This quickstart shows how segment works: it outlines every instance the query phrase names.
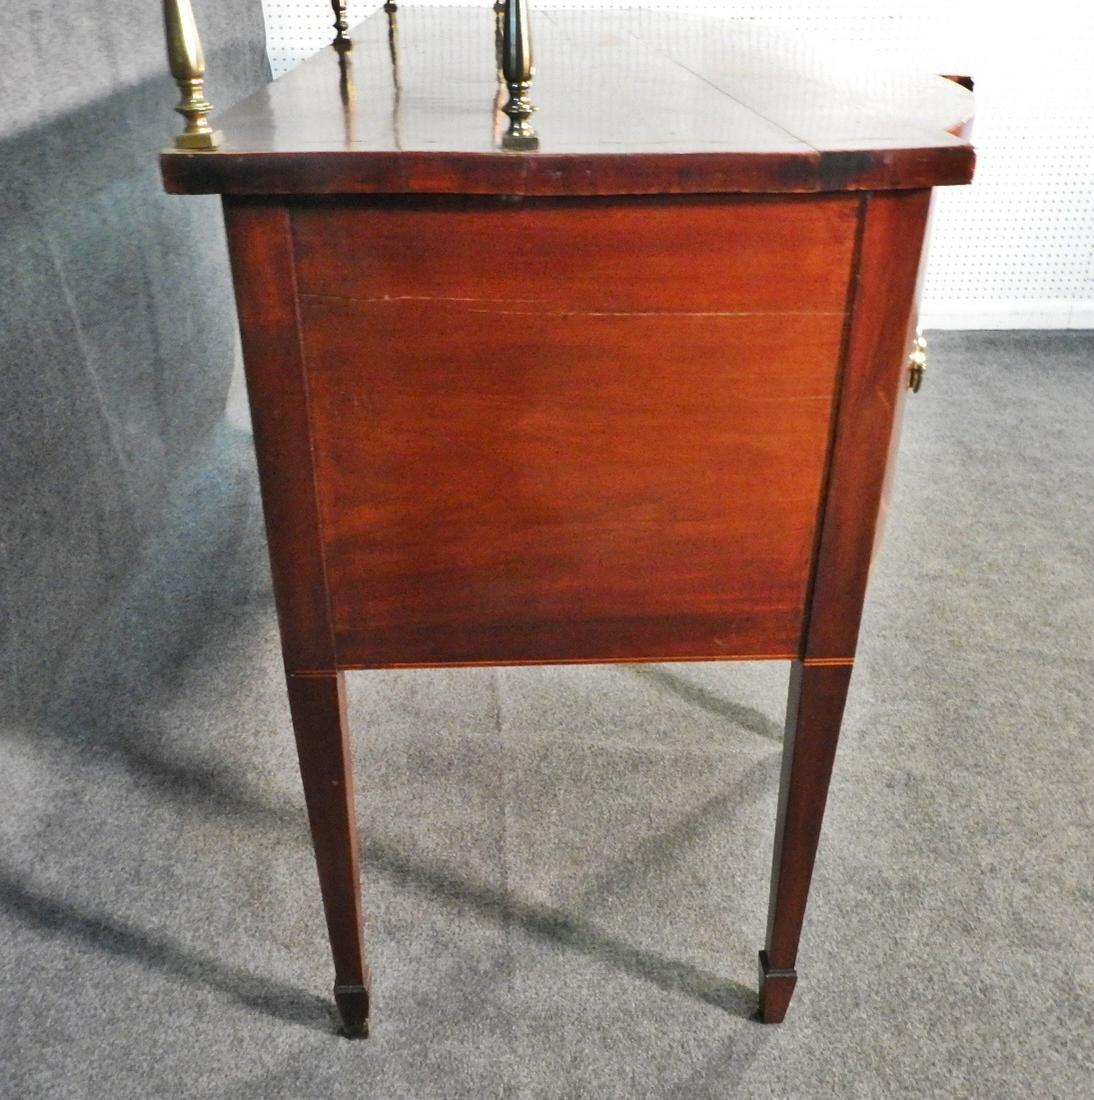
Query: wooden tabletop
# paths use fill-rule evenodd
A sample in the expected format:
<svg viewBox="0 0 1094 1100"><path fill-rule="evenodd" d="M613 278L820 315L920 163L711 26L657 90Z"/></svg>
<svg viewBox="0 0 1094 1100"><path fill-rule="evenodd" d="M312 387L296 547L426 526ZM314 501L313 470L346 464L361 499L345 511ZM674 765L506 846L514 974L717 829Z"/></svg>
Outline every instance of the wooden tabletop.
<svg viewBox="0 0 1094 1100"><path fill-rule="evenodd" d="M490 7L428 8L407 4L393 18L381 10L352 31L353 49L345 54L328 47L235 107L212 118L227 140L212 152L167 151L161 156L165 185L170 192L250 194L418 193L555 195L820 192L908 188L967 183L972 175L975 152L960 132L972 113L972 94L954 82L928 73L869 68L869 58L849 56L816 39L789 37L749 20L640 11L575 12L534 5L532 22L537 72L531 92L541 147L533 153L502 150L504 94L497 77L494 15Z"/></svg>

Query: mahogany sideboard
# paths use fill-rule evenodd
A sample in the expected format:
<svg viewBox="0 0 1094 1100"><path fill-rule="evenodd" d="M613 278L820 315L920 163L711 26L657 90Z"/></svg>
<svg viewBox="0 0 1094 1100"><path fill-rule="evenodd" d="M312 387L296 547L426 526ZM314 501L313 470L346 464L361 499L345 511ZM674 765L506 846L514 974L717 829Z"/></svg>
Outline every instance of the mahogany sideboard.
<svg viewBox="0 0 1094 1100"><path fill-rule="evenodd" d="M335 968L335 996L347 1035L368 1034L369 998L343 671L355 669L582 662L780 660L792 663L766 947L760 954L760 1016L781 1022L795 986L798 943L906 389L921 380L914 307L932 187L969 182L975 158L966 134L973 97L958 81L931 75L865 72L808 43L788 43L749 22L626 11L533 13L538 67L533 78L525 0L455 10L389 4L350 33L341 14L335 43L208 125L189 4L166 0L188 130L160 162L168 191L223 195L291 711Z"/></svg>

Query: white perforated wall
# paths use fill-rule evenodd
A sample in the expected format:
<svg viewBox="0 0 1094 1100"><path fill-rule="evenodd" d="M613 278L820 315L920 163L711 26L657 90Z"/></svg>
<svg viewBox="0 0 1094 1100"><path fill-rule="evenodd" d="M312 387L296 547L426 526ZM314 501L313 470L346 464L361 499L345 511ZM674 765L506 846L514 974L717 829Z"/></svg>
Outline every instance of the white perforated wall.
<svg viewBox="0 0 1094 1100"><path fill-rule="evenodd" d="M807 35L813 33L844 43L866 56L976 77L978 173L974 186L939 191L925 292L925 320L933 327L1094 327L1094 61L1094 7L1069 0L1044 0L1036 5L999 4L996 0L927 0L835 2L831 0L652 0L642 3L613 0L532 0L532 8L607 10L634 7L688 10L757 19ZM330 0L264 0L271 62L276 76L330 41L332 16ZM472 1L489 7L493 0L400 0L402 6L458 6ZM350 23L356 23L378 7L377 3L349 0Z"/></svg>

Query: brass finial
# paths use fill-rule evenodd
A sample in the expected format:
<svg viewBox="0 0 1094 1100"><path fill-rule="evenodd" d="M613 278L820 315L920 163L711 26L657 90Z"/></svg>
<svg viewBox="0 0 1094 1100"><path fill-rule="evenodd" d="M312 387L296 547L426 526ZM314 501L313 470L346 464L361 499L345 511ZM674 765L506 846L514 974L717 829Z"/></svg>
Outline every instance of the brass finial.
<svg viewBox="0 0 1094 1100"><path fill-rule="evenodd" d="M504 72L504 17L506 5L504 0L495 0L493 10L495 17L495 38L497 73L498 82L503 83L505 79Z"/></svg>
<svg viewBox="0 0 1094 1100"><path fill-rule="evenodd" d="M398 59L398 7L395 0L389 0L382 7L388 18L388 31L389 51L392 63L393 71L397 71ZM399 82L396 75L396 84Z"/></svg>
<svg viewBox="0 0 1094 1100"><path fill-rule="evenodd" d="M343 50L337 49L339 69L339 88L340 96L347 122L347 128L356 96L356 92L353 79L353 62L349 50Z"/></svg>
<svg viewBox="0 0 1094 1100"><path fill-rule="evenodd" d="M355 138L355 108L356 90L354 85L352 51L349 47L341 48L336 41L334 45L339 67L339 91L343 108L344 136L346 148L352 146Z"/></svg>
<svg viewBox="0 0 1094 1100"><path fill-rule="evenodd" d="M181 99L175 110L182 115L186 123L184 131L175 138L176 148L188 150L215 149L224 141L223 134L210 128L207 117L213 106L204 97L205 60L191 5L190 0L164 0L163 7L168 59L171 73L179 87Z"/></svg>
<svg viewBox="0 0 1094 1100"><path fill-rule="evenodd" d="M336 32L334 40L335 45L349 42L347 33L349 28L347 16L347 0L331 0L331 4L335 17L334 28Z"/></svg>
<svg viewBox="0 0 1094 1100"><path fill-rule="evenodd" d="M512 150L529 151L539 148L539 139L529 120L536 109L528 97L534 70L527 0L505 0L503 19L502 68L510 97L503 109L510 120L510 126L502 141L503 148Z"/></svg>
<svg viewBox="0 0 1094 1100"><path fill-rule="evenodd" d="M393 89L392 122L394 140L397 148L402 149L400 125L401 85L399 69L398 7L395 0L389 0L383 6L388 22L388 39Z"/></svg>

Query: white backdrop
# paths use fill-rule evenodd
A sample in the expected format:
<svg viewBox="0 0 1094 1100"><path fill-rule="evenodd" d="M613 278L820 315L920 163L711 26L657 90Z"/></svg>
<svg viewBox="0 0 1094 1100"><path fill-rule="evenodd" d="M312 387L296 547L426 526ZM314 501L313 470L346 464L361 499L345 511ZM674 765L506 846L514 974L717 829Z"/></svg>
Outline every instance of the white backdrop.
<svg viewBox="0 0 1094 1100"><path fill-rule="evenodd" d="M829 37L851 43L872 59L885 58L939 72L971 74L976 78L978 173L973 187L944 189L939 193L925 289L924 320L931 327L977 328L1094 327L1094 7L1079 0L1049 0L1020 6L996 0L967 0L962 4L937 0L756 0L750 3L739 0L531 0L532 9L601 9L640 7L700 11L756 19L802 34ZM270 57L276 76L329 41L332 16L329 0L264 0ZM492 0L400 0L404 6L490 4ZM358 22L379 5L363 0L349 0L350 23Z"/></svg>

